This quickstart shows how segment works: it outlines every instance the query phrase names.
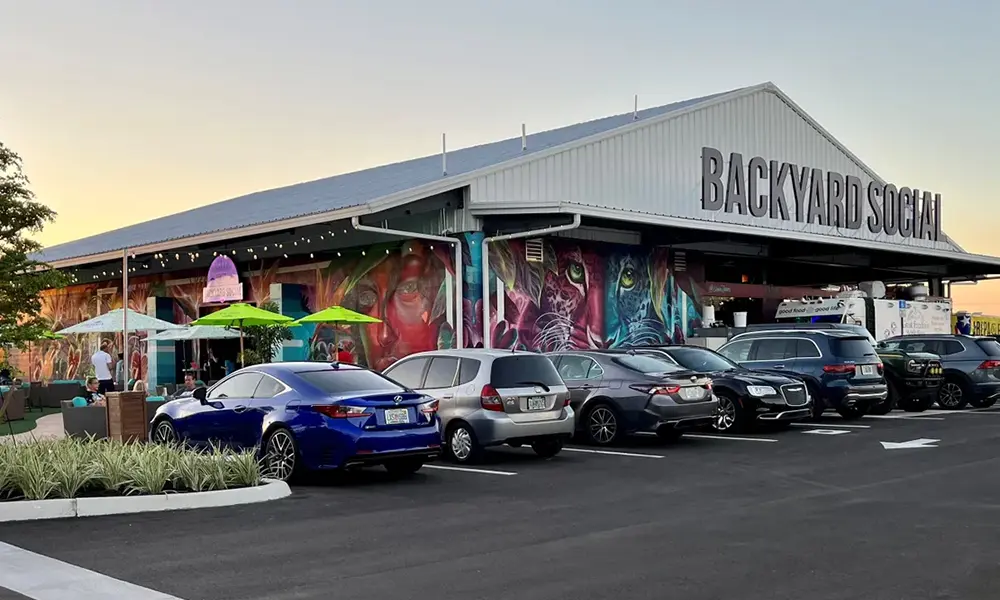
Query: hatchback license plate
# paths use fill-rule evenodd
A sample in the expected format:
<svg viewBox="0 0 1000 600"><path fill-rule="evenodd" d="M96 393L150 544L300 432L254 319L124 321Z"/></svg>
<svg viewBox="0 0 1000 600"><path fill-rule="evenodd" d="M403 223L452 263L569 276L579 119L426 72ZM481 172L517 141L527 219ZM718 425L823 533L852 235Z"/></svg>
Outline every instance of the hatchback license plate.
<svg viewBox="0 0 1000 600"><path fill-rule="evenodd" d="M863 375L870 376L875 374L875 365L861 365L861 374Z"/></svg>
<svg viewBox="0 0 1000 600"><path fill-rule="evenodd" d="M527 408L529 411L540 410L544 410L546 407L546 403L545 398L541 397L529 397L527 400Z"/></svg>
<svg viewBox="0 0 1000 600"><path fill-rule="evenodd" d="M409 410L406 408L399 408L397 409L388 409L384 410L385 422L388 425L396 425L409 423Z"/></svg>
<svg viewBox="0 0 1000 600"><path fill-rule="evenodd" d="M700 387L683 387L680 392L683 399L688 400L695 400L702 399L704 395L704 390Z"/></svg>

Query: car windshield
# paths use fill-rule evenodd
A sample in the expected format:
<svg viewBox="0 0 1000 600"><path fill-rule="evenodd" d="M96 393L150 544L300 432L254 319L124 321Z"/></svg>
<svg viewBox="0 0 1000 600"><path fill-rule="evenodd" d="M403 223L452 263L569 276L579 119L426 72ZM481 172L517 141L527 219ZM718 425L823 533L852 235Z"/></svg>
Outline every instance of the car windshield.
<svg viewBox="0 0 1000 600"><path fill-rule="evenodd" d="M514 354L510 356L500 357L493 361L491 372L491 384L497 388L504 388L521 387L529 385L536 385L548 387L562 385L562 379L549 358L541 355L531 354Z"/></svg>
<svg viewBox="0 0 1000 600"><path fill-rule="evenodd" d="M728 371L740 368L737 364L718 354L706 349L690 347L671 348L669 353L672 358L685 368L697 371Z"/></svg>
<svg viewBox="0 0 1000 600"><path fill-rule="evenodd" d="M298 372L297 375L310 384L326 394L337 396L354 394L397 393L407 389L377 373L363 369L327 369Z"/></svg>
<svg viewBox="0 0 1000 600"><path fill-rule="evenodd" d="M645 374L671 372L681 371L685 369L663 359L648 355L634 355L628 354L619 356L614 359L615 362L631 370Z"/></svg>

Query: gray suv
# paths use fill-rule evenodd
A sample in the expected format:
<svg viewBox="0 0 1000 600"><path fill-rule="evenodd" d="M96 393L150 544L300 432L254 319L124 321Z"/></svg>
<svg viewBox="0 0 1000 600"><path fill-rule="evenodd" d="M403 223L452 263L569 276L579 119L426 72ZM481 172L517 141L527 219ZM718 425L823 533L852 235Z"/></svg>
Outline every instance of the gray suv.
<svg viewBox="0 0 1000 600"><path fill-rule="evenodd" d="M551 361L540 354L484 349L429 351L408 356L385 369L383 374L406 387L439 399L439 415L442 421L443 442L450 459L460 463L476 462L485 447L507 444L514 447L529 444L539 457L548 458L560 453L564 442L572 436L575 426L575 415L570 403L570 394Z"/></svg>

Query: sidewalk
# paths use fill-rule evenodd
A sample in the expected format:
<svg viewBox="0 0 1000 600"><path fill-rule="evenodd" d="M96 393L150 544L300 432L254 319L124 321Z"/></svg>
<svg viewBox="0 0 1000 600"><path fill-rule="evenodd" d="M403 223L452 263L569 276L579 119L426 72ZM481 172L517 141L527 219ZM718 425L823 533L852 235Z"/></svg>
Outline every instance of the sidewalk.
<svg viewBox="0 0 1000 600"><path fill-rule="evenodd" d="M65 437L62 417L61 413L44 416L38 419L36 425L35 429L20 434L0 436L0 443L8 443L12 440L17 443L31 442L42 439L52 439Z"/></svg>

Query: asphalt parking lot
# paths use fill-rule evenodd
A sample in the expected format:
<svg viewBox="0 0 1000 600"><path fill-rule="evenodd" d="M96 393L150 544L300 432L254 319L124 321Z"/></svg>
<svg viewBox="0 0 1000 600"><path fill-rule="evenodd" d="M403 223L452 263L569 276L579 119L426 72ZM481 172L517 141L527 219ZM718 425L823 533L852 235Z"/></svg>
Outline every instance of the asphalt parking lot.
<svg viewBox="0 0 1000 600"><path fill-rule="evenodd" d="M1000 456L1000 410L894 414L847 423L837 418L744 436L694 436L669 445L647 437L607 452L574 445L550 461L538 461L529 449L491 452L488 463L467 471L442 463L404 480L390 480L381 470L331 478L295 487L292 498L259 505L211 510L2 525L0 535L0 586L28 593L0 592L0 598L72 598L67 581L82 581L112 597L200 600L273 600L325 598L462 599L721 599L994 599L1000 586L1000 567L994 554L1000 528Z"/></svg>

